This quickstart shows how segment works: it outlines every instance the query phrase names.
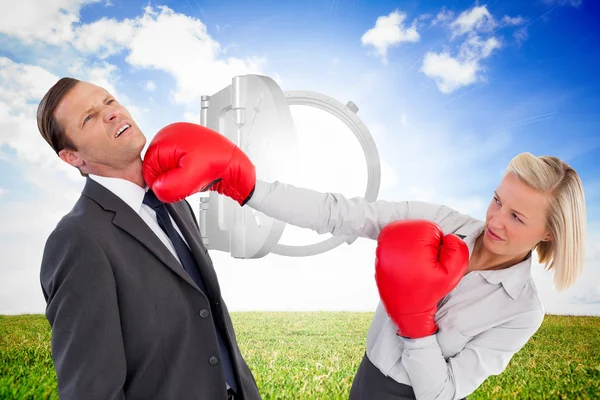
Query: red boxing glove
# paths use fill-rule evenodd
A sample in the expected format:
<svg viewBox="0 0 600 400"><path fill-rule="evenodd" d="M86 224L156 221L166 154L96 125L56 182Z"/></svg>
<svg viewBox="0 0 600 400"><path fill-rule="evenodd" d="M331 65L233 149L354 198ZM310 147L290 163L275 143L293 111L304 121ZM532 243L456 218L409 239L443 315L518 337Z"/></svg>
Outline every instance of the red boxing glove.
<svg viewBox="0 0 600 400"><path fill-rule="evenodd" d="M439 301L454 289L468 268L469 256L467 245L455 235L451 234L444 235L440 227L431 221L419 220L406 220L392 222L384 227L379 234L376 252L376 269L375 276L380 297L387 313L398 328L398 335L414 339L431 335L437 332L437 326L434 319Z"/></svg>
<svg viewBox="0 0 600 400"><path fill-rule="evenodd" d="M184 122L177 122L169 125L160 130L153 139L149 146L143 161L143 176L146 183L161 201L168 203L179 201L195 193L212 190L231 198L243 206L252 196L256 182L255 167L241 149L223 135L201 125Z"/></svg>

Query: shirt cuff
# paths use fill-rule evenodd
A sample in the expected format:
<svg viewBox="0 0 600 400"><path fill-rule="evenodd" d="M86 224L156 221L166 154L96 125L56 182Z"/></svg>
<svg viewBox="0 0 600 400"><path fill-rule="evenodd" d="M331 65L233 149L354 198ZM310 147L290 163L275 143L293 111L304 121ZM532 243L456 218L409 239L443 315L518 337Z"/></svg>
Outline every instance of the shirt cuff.
<svg viewBox="0 0 600 400"><path fill-rule="evenodd" d="M270 185L269 183L262 181L257 179L255 185L254 192L251 197L246 204L247 205L259 211L260 211L260 207L263 201L266 197L268 193Z"/></svg>
<svg viewBox="0 0 600 400"><path fill-rule="evenodd" d="M437 334L426 336L421 338L413 339L399 336L404 343L404 348L409 350L416 349L420 349L431 346L431 345L438 344L437 339Z"/></svg>

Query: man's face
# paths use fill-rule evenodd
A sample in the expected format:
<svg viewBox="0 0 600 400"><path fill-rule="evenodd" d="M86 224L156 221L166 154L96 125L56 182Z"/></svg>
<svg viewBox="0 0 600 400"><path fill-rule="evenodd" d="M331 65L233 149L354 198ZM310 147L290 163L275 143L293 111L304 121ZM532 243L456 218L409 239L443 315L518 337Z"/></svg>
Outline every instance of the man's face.
<svg viewBox="0 0 600 400"><path fill-rule="evenodd" d="M126 170L140 159L140 154L147 140L126 109L120 104L105 89L86 82L79 82L65 95L57 107L54 114L58 123L64 128L66 136L75 144L77 151L63 149L59 155L65 162L80 168L83 172L107 176L117 175L121 171Z"/></svg>

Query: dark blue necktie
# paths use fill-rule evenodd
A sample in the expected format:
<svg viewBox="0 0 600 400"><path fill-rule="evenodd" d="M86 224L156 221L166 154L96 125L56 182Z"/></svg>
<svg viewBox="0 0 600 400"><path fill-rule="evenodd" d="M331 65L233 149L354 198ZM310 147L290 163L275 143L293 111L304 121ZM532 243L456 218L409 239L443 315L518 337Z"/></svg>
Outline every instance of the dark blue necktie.
<svg viewBox="0 0 600 400"><path fill-rule="evenodd" d="M163 202L158 199L152 190L148 190L144 197L143 203L149 206L156 212L158 224L167 235L171 241L175 249L184 268L200 289L209 296L195 259L189 248L175 229L172 223L167 210ZM237 388L234 375L230 356L221 332L217 325L216 329L220 350L222 363L227 383L236 392Z"/></svg>

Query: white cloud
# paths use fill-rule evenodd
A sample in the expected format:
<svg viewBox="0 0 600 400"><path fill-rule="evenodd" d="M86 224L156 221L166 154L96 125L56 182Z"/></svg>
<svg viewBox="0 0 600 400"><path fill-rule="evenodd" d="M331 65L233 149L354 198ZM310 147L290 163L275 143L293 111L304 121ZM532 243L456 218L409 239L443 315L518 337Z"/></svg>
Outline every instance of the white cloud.
<svg viewBox="0 0 600 400"><path fill-rule="evenodd" d="M481 53L480 54L480 58L486 58L492 54L493 50L498 49L502 46L500 40L495 37L490 37L483 43L479 40L475 41L476 45L473 42L469 43L476 46L480 46Z"/></svg>
<svg viewBox="0 0 600 400"><path fill-rule="evenodd" d="M103 59L120 52L133 38L136 27L136 23L134 20L126 19L121 22L111 19L103 18L99 20L79 27L75 30L75 39L73 42L73 46L82 53L93 54L98 58Z"/></svg>
<svg viewBox="0 0 600 400"><path fill-rule="evenodd" d="M14 99L14 103L22 105L24 100L34 98L41 98L45 92L44 86L58 78L39 66L32 65L18 64L5 57L0 57L0 77L3 90L0 95L3 100Z"/></svg>
<svg viewBox="0 0 600 400"><path fill-rule="evenodd" d="M126 62L137 68L149 68L167 72L176 79L176 88L172 94L172 99L177 103L192 103L202 94L212 94L229 84L234 76L252 73L264 73L265 59L260 57L250 57L243 59L231 57L223 59L224 51L219 43L211 38L202 22L198 19L177 13L165 6L145 7L143 16L132 19L117 20L104 18L89 24L83 24L73 29L73 25L79 21L79 8L87 2L73 1L65 8L71 11L65 14L60 9L60 4L44 8L41 13L34 12L33 20L37 20L40 14L51 21L51 29L57 30L54 23L64 28L65 32L52 36L35 24L19 23L17 27L9 26L2 32L23 39L43 41L65 45L71 43L76 50L85 56L93 56L101 60L124 51L127 52ZM75 63L71 71L84 72L88 67L89 59L83 59ZM30 1L25 1L20 13L24 15L33 7ZM69 19L68 24L58 17L62 15L67 15ZM21 21L28 17L16 16Z"/></svg>
<svg viewBox="0 0 600 400"><path fill-rule="evenodd" d="M525 27L518 29L513 35L518 45L521 45L528 37L528 32L526 27Z"/></svg>
<svg viewBox="0 0 600 400"><path fill-rule="evenodd" d="M473 83L477 81L477 74L481 68L477 60L466 60L462 61L453 57L447 53L437 53L427 52L424 58L421 71L431 78L435 80L439 90L443 93L448 94L459 88Z"/></svg>
<svg viewBox="0 0 600 400"><path fill-rule="evenodd" d="M423 63L420 70L426 75L435 80L438 88L443 94L448 94L464 86L486 80L482 73L486 69L483 65L482 60L486 59L496 50L502 47L502 42L500 38L489 34L484 38L481 33L493 31L497 27L497 23L485 6L479 6L463 12L449 25L452 31L452 39L459 36L465 35L466 37L459 47L457 55L453 55L448 48L439 53L433 52L427 52L423 58ZM517 23L519 17L513 19L509 18L512 23Z"/></svg>
<svg viewBox="0 0 600 400"><path fill-rule="evenodd" d="M1 187L0 188L0 200L7 192L8 194L8 190Z"/></svg>
<svg viewBox="0 0 600 400"><path fill-rule="evenodd" d="M418 17L417 20L421 21L425 21L429 20L433 18L433 15L431 14L426 14L428 13L424 14L423 14Z"/></svg>
<svg viewBox="0 0 600 400"><path fill-rule="evenodd" d="M519 16L516 17L504 16L502 20L505 25L510 26L514 26L523 24L526 21L523 17Z"/></svg>
<svg viewBox="0 0 600 400"><path fill-rule="evenodd" d="M363 34L361 41L363 45L371 45L375 47L377 55L386 63L387 57L387 52L389 47L398 45L404 42L419 42L420 36L417 30L417 20L414 21L410 27L405 27L403 24L406 18L406 14L395 10L387 16L381 16L377 18L375 26Z"/></svg>
<svg viewBox="0 0 600 400"><path fill-rule="evenodd" d="M37 66L13 63L9 58L0 58L0 100L0 146L5 144L13 148L22 159L32 161L39 161L48 160L56 156L48 146L43 146L45 142L39 133L35 116L37 105L30 104L31 100L41 98L46 90L59 79L56 76Z"/></svg>
<svg viewBox="0 0 600 400"><path fill-rule="evenodd" d="M454 17L454 12L447 10L444 6L441 11L437 14L435 18L432 22L432 26L443 24L450 20Z"/></svg>
<svg viewBox="0 0 600 400"><path fill-rule="evenodd" d="M495 28L497 24L493 17L485 5L483 6L478 6L474 7L470 10L467 10L461 13L456 20L451 23L450 26L453 31L453 37L463 35L472 32L490 32Z"/></svg>
<svg viewBox="0 0 600 400"><path fill-rule="evenodd" d="M176 79L177 89L173 95L173 101L180 103L186 103L196 100L201 94L212 94L230 84L234 76L252 73L261 73L266 60L258 57L250 57L246 59L230 58L223 60L218 58L222 51L220 44L211 38L206 31L206 26L199 20L177 13L166 7L158 7L159 11L146 7L144 15L135 22L139 25L128 46L129 53L125 60L135 67L156 69L166 71Z"/></svg>
<svg viewBox="0 0 600 400"><path fill-rule="evenodd" d="M438 14L431 25L443 25L449 27L452 33L451 39L464 35L470 37L475 35L484 34L488 36L498 30L505 27L512 27L521 25L525 23L526 19L521 16L513 17L506 15L501 19L501 23L496 20L487 8L487 4L482 6L476 6L470 9L463 11L453 22L448 22L454 18L454 13L448 10L444 7Z"/></svg>
<svg viewBox="0 0 600 400"><path fill-rule="evenodd" d="M502 45L498 38L491 36L486 41L482 40L480 36L472 36L461 45L459 52L460 59L465 60L481 60L490 56L495 49L499 49Z"/></svg>
<svg viewBox="0 0 600 400"><path fill-rule="evenodd" d="M0 32L8 35L17 37L25 43L29 44L40 41L51 44L58 44L68 42L74 39L73 25L79 21L79 13L82 6L94 3L100 0L58 0L52 1L20 0L18 1L6 1L0 2Z"/></svg>

